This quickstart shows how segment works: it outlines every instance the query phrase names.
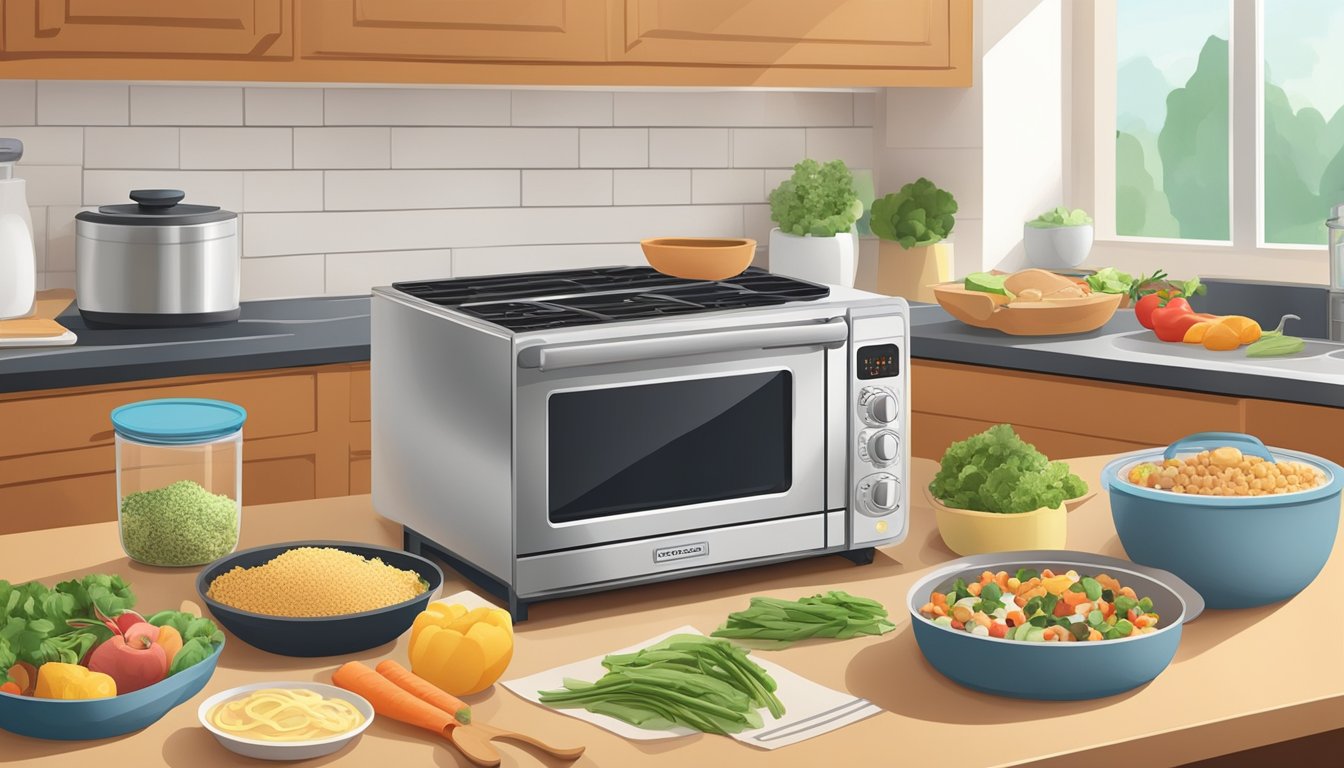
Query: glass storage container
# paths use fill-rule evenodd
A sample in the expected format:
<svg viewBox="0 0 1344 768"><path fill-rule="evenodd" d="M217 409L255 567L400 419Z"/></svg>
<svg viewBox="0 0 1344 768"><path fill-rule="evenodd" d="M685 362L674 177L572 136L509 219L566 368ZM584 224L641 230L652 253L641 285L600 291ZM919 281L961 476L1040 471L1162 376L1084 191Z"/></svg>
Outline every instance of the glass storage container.
<svg viewBox="0 0 1344 768"><path fill-rule="evenodd" d="M207 399L158 399L129 404L114 409L111 414L115 435L118 517L121 545L127 556L142 563L159 566L193 566L208 563L236 550L241 525L242 459L242 429L247 412L237 404Z"/></svg>

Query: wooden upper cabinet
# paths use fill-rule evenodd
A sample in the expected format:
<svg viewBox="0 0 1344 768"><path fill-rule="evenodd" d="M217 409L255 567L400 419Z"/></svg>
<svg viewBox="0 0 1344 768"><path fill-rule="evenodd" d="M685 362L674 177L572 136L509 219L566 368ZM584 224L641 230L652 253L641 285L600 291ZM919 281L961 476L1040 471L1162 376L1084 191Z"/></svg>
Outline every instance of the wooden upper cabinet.
<svg viewBox="0 0 1344 768"><path fill-rule="evenodd" d="M889 69L948 69L956 66L955 49L963 34L969 44L969 18L957 20L955 12L963 11L959 0L612 0L609 29L612 60L621 62L803 68L830 67Z"/></svg>
<svg viewBox="0 0 1344 768"><path fill-rule="evenodd" d="M605 58L605 0L309 0L301 4L302 56L309 59L354 59L378 61L425 61L602 62Z"/></svg>
<svg viewBox="0 0 1344 768"><path fill-rule="evenodd" d="M293 56L292 0L211 0L207 3L184 0L3 0L3 52L5 58L57 57L123 57L173 59L289 59ZM181 77L180 73L165 71L164 76Z"/></svg>

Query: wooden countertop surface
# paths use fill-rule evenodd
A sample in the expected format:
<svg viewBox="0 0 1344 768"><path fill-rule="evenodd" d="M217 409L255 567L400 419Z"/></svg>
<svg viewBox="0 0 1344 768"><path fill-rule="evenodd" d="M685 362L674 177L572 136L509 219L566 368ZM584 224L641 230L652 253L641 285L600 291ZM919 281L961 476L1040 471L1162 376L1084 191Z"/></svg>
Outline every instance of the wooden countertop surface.
<svg viewBox="0 0 1344 768"><path fill-rule="evenodd" d="M965 690L937 674L921 657L902 604L908 587L928 568L953 557L937 534L932 512L915 493L909 537L901 545L880 550L874 564L857 567L838 557L820 558L537 604L517 630L515 655L506 680L629 645L684 623L708 632L755 594L793 597L836 588L879 599L891 610L897 630L882 637L807 643L769 654L773 660L819 683L866 697L887 712L823 736L767 753L719 736L703 735L637 744L581 721L532 705L498 686L469 699L478 720L564 743L589 747L576 766L808 766L833 764L999 766L1024 764L1105 766L1174 765L1329 730L1344 724L1344 612L1338 606L1344 582L1344 539L1337 539L1332 559L1309 589L1284 604L1238 611L1209 611L1187 627L1174 662L1157 680L1135 691L1096 701L1047 703L998 698ZM266 654L231 638L213 678L203 692L142 732L103 741L51 742L21 738L0 730L0 765L160 765L205 768L253 763L226 751L196 721L196 708L205 697L235 685L266 680L328 680L332 669L347 660L406 659L405 635L395 643L348 657L299 659ZM0 576L14 582L37 579L48 583L93 572L118 572L130 581L142 607L152 611L194 598L194 570L157 569L129 562L121 552L114 522L0 536ZM372 513L368 495L246 508L241 547L318 537L400 546L400 527ZM409 726L379 719L353 746L311 764L469 766L451 746ZM1123 557L1103 493L1070 514L1069 547ZM565 765L507 744L501 748L505 766ZM1093 484L1108 456L1071 460L1074 471ZM915 460L913 488L926 484L937 466L929 460ZM443 594L470 587L450 573Z"/></svg>

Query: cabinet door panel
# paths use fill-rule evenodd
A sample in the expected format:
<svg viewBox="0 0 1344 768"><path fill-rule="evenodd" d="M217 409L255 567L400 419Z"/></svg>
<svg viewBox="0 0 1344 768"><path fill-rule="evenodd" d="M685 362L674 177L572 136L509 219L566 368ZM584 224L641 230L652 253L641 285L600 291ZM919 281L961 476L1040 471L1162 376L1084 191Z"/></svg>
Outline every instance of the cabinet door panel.
<svg viewBox="0 0 1344 768"><path fill-rule="evenodd" d="M810 67L916 67L945 68L951 66L951 0L613 0L611 25L613 60L631 62Z"/></svg>
<svg viewBox="0 0 1344 768"><path fill-rule="evenodd" d="M302 9L303 57L376 60L467 61L552 61L597 62L605 60L605 0L331 0L317 4L305 4Z"/></svg>
<svg viewBox="0 0 1344 768"><path fill-rule="evenodd" d="M180 0L6 0L4 4L4 50L7 57L59 56L218 59L289 59L293 56L292 0L213 0L209 2L184 2Z"/></svg>

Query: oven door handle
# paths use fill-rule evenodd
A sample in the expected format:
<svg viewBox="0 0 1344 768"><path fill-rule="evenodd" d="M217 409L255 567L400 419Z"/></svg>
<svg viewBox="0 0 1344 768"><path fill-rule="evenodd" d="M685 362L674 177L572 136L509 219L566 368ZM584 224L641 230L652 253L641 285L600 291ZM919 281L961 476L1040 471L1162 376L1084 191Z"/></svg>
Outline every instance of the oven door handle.
<svg viewBox="0 0 1344 768"><path fill-rule="evenodd" d="M844 318L835 318L825 322L761 327L681 335L638 338L605 342L539 345L519 350L518 367L544 371L595 365L720 352L808 346L839 347L848 340L848 325Z"/></svg>

